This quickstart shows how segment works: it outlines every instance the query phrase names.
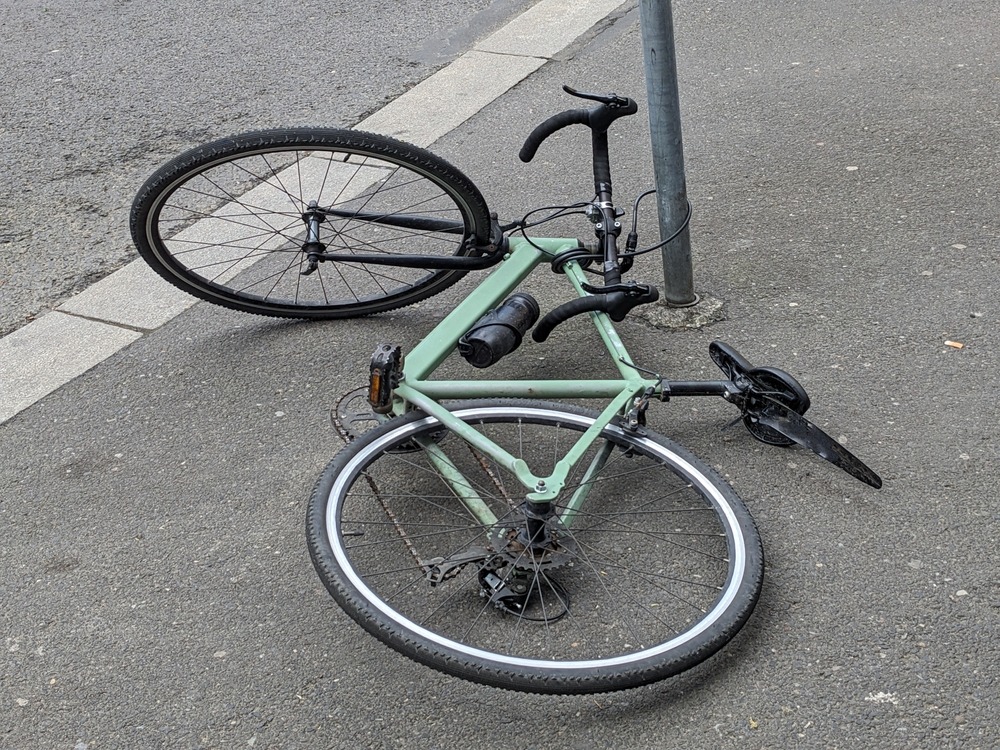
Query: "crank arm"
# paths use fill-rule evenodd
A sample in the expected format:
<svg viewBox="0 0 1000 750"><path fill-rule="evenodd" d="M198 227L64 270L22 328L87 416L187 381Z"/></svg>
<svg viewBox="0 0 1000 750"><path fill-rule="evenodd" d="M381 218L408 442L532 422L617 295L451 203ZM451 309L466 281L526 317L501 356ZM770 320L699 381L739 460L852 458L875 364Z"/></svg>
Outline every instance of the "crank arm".
<svg viewBox="0 0 1000 750"><path fill-rule="evenodd" d="M759 422L801 445L811 450L822 458L832 463L860 481L877 489L882 486L882 479L870 468L838 442L802 416L776 402L772 401L754 415Z"/></svg>

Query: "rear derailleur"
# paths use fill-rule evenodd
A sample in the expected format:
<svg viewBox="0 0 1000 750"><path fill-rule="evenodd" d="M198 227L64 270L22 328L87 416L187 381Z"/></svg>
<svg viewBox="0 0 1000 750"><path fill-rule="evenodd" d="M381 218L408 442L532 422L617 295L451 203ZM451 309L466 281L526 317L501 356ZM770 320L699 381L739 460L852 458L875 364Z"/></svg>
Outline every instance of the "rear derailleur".
<svg viewBox="0 0 1000 750"><path fill-rule="evenodd" d="M572 562L577 557L577 545L551 506L537 507L527 501L498 522L489 532L487 546L473 546L445 557L432 558L423 562L425 578L433 588L459 576L469 565L475 569L479 585L479 593L495 609L528 621L551 623L562 619L569 611L569 595L565 588L552 576L552 572Z"/></svg>

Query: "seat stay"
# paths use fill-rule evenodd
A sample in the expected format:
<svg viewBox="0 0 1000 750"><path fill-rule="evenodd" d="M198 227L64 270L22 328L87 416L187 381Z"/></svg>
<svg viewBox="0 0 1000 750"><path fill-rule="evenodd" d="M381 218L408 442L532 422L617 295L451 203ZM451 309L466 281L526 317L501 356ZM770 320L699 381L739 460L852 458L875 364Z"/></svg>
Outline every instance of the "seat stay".
<svg viewBox="0 0 1000 750"><path fill-rule="evenodd" d="M614 444L607 440L600 447L594 456L575 490L570 498L560 510L560 518L565 526L570 528L584 504L606 463L614 449Z"/></svg>

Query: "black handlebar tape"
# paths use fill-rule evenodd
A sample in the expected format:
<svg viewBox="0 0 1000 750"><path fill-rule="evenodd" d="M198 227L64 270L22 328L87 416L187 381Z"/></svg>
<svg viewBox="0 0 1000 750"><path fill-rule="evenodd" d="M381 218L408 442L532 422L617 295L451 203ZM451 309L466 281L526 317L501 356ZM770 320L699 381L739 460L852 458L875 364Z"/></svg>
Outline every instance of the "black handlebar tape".
<svg viewBox="0 0 1000 750"><path fill-rule="evenodd" d="M545 139L562 128L575 124L589 124L590 111L586 109L577 109L564 111L549 118L537 126L528 136L519 153L520 160L526 163L531 161L535 155L538 148Z"/></svg>
<svg viewBox="0 0 1000 750"><path fill-rule="evenodd" d="M532 332L532 339L539 343L544 342L556 326L570 318L585 312L606 310L607 298L604 294L573 299L560 305L548 313L541 319Z"/></svg>

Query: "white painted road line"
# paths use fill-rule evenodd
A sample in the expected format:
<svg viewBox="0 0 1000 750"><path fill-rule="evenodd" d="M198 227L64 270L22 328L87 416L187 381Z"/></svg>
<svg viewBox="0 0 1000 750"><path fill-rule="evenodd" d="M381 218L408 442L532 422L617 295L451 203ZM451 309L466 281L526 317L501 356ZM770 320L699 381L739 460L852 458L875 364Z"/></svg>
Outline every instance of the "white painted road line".
<svg viewBox="0 0 1000 750"><path fill-rule="evenodd" d="M157 329L199 301L195 298L168 284L143 261L137 259L68 300L56 309L61 311L126 327L147 331Z"/></svg>
<svg viewBox="0 0 1000 750"><path fill-rule="evenodd" d="M376 132L396 137L425 148L461 124L528 76L621 5L621 0L542 0L450 64L357 125L356 129Z"/></svg>
<svg viewBox="0 0 1000 750"><path fill-rule="evenodd" d="M141 260L136 260L70 299L52 311L0 340L0 424L141 337L143 332L157 329L196 303L196 299L167 284ZM466 121L539 68L622 4L621 0L542 0L461 56L354 127L360 130L379 132L426 147Z"/></svg>
<svg viewBox="0 0 1000 750"><path fill-rule="evenodd" d="M473 51L465 54L382 109L355 126L358 130L377 132L395 137L425 148L461 124L543 65L547 59L530 56L504 56Z"/></svg>
<svg viewBox="0 0 1000 750"><path fill-rule="evenodd" d="M138 339L141 333L56 312L52 312L0 340L0 417L3 422Z"/></svg>
<svg viewBox="0 0 1000 750"><path fill-rule="evenodd" d="M564 49L584 33L605 18L622 4L622 0L592 0L588 1L556 0L543 0L476 45L475 50L510 55L529 55L545 58L550 58Z"/></svg>

